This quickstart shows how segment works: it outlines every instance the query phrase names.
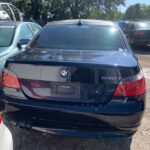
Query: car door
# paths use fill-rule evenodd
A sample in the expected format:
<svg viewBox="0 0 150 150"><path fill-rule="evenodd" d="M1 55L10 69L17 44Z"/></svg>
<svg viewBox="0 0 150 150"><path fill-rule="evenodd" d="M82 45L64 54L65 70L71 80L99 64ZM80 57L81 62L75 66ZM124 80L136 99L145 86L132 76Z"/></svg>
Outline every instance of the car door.
<svg viewBox="0 0 150 150"><path fill-rule="evenodd" d="M38 24L32 23L28 23L28 24L34 35L36 35L41 29L41 28Z"/></svg>
<svg viewBox="0 0 150 150"><path fill-rule="evenodd" d="M21 25L20 30L18 36L18 42L22 40L31 40L32 39L34 35L32 31L27 23L25 23ZM23 44L25 45L21 45L21 49L24 49L25 48L27 44Z"/></svg>
<svg viewBox="0 0 150 150"><path fill-rule="evenodd" d="M18 45L18 42L19 44L20 40L24 40L26 39L31 40L33 38L33 34L27 23L23 23L18 27L16 28L18 29L16 29L14 37L13 42L9 51L9 54L6 56L9 57L14 54L25 48L27 44L21 45L20 49Z"/></svg>

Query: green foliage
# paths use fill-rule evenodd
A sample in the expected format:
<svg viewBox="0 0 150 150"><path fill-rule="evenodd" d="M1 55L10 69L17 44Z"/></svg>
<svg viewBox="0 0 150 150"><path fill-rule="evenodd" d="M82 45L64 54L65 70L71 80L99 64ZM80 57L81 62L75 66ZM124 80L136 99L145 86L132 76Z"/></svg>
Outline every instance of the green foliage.
<svg viewBox="0 0 150 150"><path fill-rule="evenodd" d="M22 11L26 20L32 19L37 21L41 20L45 22L54 20L67 19L84 18L103 19L109 19L114 18L116 19L117 17L121 18L122 16L122 14L117 10L117 6L122 5L123 5L125 0L78 0L11 0L12 3Z"/></svg>
<svg viewBox="0 0 150 150"><path fill-rule="evenodd" d="M137 4L130 6L126 11L124 17L124 19L133 20L146 20L150 19L150 5Z"/></svg>
<svg viewBox="0 0 150 150"><path fill-rule="evenodd" d="M102 19L104 17L101 11L96 10L92 10L89 14L87 18L90 19Z"/></svg>
<svg viewBox="0 0 150 150"><path fill-rule="evenodd" d="M141 5L142 16L141 19L145 20L149 20L150 18L150 5Z"/></svg>

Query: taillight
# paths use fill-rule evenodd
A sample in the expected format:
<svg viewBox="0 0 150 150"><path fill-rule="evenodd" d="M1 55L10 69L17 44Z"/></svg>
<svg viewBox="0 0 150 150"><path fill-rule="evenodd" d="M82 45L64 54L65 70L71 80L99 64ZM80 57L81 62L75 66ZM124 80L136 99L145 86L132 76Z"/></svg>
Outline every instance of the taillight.
<svg viewBox="0 0 150 150"><path fill-rule="evenodd" d="M139 36L143 36L144 34L144 32L142 31L134 31L134 35Z"/></svg>
<svg viewBox="0 0 150 150"><path fill-rule="evenodd" d="M144 95L146 91L146 84L144 76L139 79L132 81L124 82L119 84L114 94L115 97L120 97L122 96L131 97Z"/></svg>
<svg viewBox="0 0 150 150"><path fill-rule="evenodd" d="M17 89L21 88L19 81L16 75L10 71L6 70L5 70L3 71L2 72L2 76L1 85L4 87L13 88L17 88Z"/></svg>
<svg viewBox="0 0 150 150"><path fill-rule="evenodd" d="M2 122L2 116L0 114L0 125Z"/></svg>

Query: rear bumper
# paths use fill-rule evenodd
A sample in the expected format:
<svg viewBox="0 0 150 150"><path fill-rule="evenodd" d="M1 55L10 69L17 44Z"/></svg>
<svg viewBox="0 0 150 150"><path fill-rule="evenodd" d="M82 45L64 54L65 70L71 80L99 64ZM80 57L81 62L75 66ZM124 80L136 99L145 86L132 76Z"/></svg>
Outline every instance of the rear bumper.
<svg viewBox="0 0 150 150"><path fill-rule="evenodd" d="M142 40L138 39L130 39L129 42L130 44L141 45L149 45L150 44L150 40L146 40L140 39Z"/></svg>
<svg viewBox="0 0 150 150"><path fill-rule="evenodd" d="M126 138L131 136L137 131L138 127L141 123L141 118L142 120L143 113L145 106L145 97L143 96L140 100L123 103L118 103L116 102L110 103L104 106L81 106L75 105L77 106L43 103L36 102L34 101L9 99L0 97L0 100L6 103L5 113L9 120L18 125L22 127L36 130L53 134L84 137L99 138Z"/></svg>

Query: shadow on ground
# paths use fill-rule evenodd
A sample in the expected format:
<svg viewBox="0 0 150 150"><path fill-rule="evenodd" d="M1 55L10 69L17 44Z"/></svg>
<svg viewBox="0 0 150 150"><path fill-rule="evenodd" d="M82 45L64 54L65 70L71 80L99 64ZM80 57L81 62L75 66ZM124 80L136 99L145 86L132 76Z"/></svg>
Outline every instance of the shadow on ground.
<svg viewBox="0 0 150 150"><path fill-rule="evenodd" d="M34 131L30 131L19 128L11 125L12 124L7 123L7 125L11 131L13 135L14 143L14 150L130 150L132 139L111 139L113 140L107 139L87 139L70 137L58 136L54 136L46 134L45 135L42 133Z"/></svg>
<svg viewBox="0 0 150 150"><path fill-rule="evenodd" d="M144 55L150 55L150 46L142 45L138 46L131 46L133 51L135 54Z"/></svg>

